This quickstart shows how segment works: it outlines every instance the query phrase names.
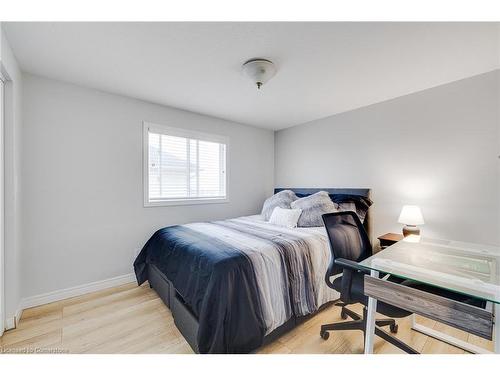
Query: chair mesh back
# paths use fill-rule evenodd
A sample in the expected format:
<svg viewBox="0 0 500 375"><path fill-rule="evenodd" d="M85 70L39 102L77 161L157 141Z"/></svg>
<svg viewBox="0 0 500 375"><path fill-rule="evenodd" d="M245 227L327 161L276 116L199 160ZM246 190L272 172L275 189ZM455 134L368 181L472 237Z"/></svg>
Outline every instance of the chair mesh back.
<svg viewBox="0 0 500 375"><path fill-rule="evenodd" d="M342 268L335 266L334 259L338 258L342 258L358 262L362 261L372 255L372 250L367 233L359 219L354 212L336 212L323 215L323 219L330 243L330 247L332 255L332 261L328 273L329 276L342 272Z"/></svg>

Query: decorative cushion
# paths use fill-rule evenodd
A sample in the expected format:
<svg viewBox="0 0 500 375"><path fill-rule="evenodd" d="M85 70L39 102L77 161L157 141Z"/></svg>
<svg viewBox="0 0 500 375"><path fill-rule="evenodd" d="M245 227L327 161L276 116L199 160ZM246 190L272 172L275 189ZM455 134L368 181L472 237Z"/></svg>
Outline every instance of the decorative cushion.
<svg viewBox="0 0 500 375"><path fill-rule="evenodd" d="M298 227L316 227L323 226L322 215L327 213L336 212L337 208L336 204L332 202L328 193L324 191L321 191L316 193L296 200L291 203L291 209L302 209L302 213L299 218L298 223Z"/></svg>
<svg viewBox="0 0 500 375"><path fill-rule="evenodd" d="M346 211L351 211L356 212L356 206L354 202L343 202L345 203L341 203L337 204L338 206L339 211L343 212Z"/></svg>
<svg viewBox="0 0 500 375"><path fill-rule="evenodd" d="M291 207L291 203L297 198L294 192L290 190L284 190L277 193L270 197L264 202L261 214L266 221L269 221L270 218L274 209L277 207L288 209L292 208Z"/></svg>
<svg viewBox="0 0 500 375"><path fill-rule="evenodd" d="M360 196L339 194L335 194L330 196L333 202L337 204L340 211L351 211L356 212L361 222L364 222L367 212L370 207L373 203L369 198L364 197Z"/></svg>
<svg viewBox="0 0 500 375"><path fill-rule="evenodd" d="M275 207L272 213L270 218L269 223L272 224L289 228L293 228L297 227L297 223L302 211L301 209L286 209L279 207Z"/></svg>
<svg viewBox="0 0 500 375"><path fill-rule="evenodd" d="M338 203L337 205L338 211L342 212L351 211L355 213L357 213L356 208L356 206L354 202L345 202L343 203ZM362 222L361 218L360 219ZM359 215L358 216L359 218Z"/></svg>

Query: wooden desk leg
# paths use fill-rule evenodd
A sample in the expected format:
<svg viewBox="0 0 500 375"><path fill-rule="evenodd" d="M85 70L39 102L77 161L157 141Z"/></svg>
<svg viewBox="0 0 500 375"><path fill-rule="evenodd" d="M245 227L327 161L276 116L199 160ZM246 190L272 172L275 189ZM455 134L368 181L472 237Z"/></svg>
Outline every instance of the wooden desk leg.
<svg viewBox="0 0 500 375"><path fill-rule="evenodd" d="M366 318L365 338L364 353L367 354L373 354L373 348L375 333L375 324L377 304L377 300L369 296ZM370 276L377 278L379 277L379 271L371 270Z"/></svg>

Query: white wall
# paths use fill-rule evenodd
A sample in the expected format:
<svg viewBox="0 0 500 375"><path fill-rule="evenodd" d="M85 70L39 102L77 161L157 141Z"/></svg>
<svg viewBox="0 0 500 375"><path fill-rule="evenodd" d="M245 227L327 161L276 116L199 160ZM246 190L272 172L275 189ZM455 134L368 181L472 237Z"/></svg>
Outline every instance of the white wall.
<svg viewBox="0 0 500 375"><path fill-rule="evenodd" d="M497 165L497 175L500 180L500 74L497 74L496 81L497 79L497 104L496 102L497 110L497 137L498 141L497 150L497 158L498 156ZM500 50L500 23L497 24L498 33L497 38L498 50ZM500 216L500 189L497 190L498 208L498 213ZM500 54L498 54L498 58L500 62Z"/></svg>
<svg viewBox="0 0 500 375"><path fill-rule="evenodd" d="M140 249L154 231L164 226L202 220L213 220L260 212L263 199L272 192L273 182L274 133L269 131L97 91L25 74L24 78L23 181L23 252L22 263L23 277L22 296L27 297L117 276L131 272L134 250ZM142 190L142 120L223 135L230 137L229 156L229 186L230 203L186 206L144 208Z"/></svg>
<svg viewBox="0 0 500 375"><path fill-rule="evenodd" d="M499 191L500 187L498 170L499 105L499 71L495 71L312 122L280 131L275 134L275 184L280 187L296 186L305 187L368 187L373 189L374 234L379 235L389 231L400 232L402 226L396 222L403 203L421 205L426 223L421 233L427 236L485 243L500 244Z"/></svg>
<svg viewBox="0 0 500 375"><path fill-rule="evenodd" d="M500 186L498 171L500 74L496 71L277 132L274 136L272 132L63 83L27 74L23 76L24 99L22 179L23 189L22 216L23 252L20 266L23 272L22 297L28 297L125 274L131 271L132 255L156 229L168 225L200 220L209 220L256 213L273 186L324 187L369 187L373 189L374 233L378 235L389 231L400 232L397 216L403 203L415 203L422 207L426 221L423 233L429 236L500 244L498 207ZM226 204L144 208L142 204L142 120L230 136L231 153L229 190L232 202ZM13 213L17 204L13 200L10 207Z"/></svg>
<svg viewBox="0 0 500 375"><path fill-rule="evenodd" d="M13 328L13 318L18 311L20 300L20 260L21 256L20 213L20 173L21 147L22 113L22 75L15 57L3 32L1 33L0 64L3 74L7 80L5 87L5 118L4 141L4 157L5 185L4 189L5 227L5 317L7 321L6 328Z"/></svg>

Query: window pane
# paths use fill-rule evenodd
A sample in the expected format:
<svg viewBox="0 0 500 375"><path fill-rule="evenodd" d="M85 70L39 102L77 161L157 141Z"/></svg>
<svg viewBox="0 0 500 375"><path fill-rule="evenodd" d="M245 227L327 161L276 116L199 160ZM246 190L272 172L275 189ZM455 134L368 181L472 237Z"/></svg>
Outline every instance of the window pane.
<svg viewBox="0 0 500 375"><path fill-rule="evenodd" d="M190 142L190 197L198 197L198 161L197 157L198 153L198 141L191 139Z"/></svg>
<svg viewBox="0 0 500 375"><path fill-rule="evenodd" d="M160 134L149 133L149 198L158 198L161 196L160 173Z"/></svg>
<svg viewBox="0 0 500 375"><path fill-rule="evenodd" d="M220 153L221 151L220 160L221 169L220 182L220 186L221 196L227 197L226 196L226 145L224 144L220 144Z"/></svg>
<svg viewBox="0 0 500 375"><path fill-rule="evenodd" d="M161 134L161 197L178 198L184 198L189 196L188 191L188 171L187 148L187 144L188 140L186 138L176 137Z"/></svg>
<svg viewBox="0 0 500 375"><path fill-rule="evenodd" d="M220 165L220 148L218 143L199 141L199 181L200 179L199 196L201 197L222 196L220 181L221 170Z"/></svg>
<svg viewBox="0 0 500 375"><path fill-rule="evenodd" d="M204 198L224 198L226 193L226 145L218 143L149 132L148 141L149 169L148 173L149 179L149 200Z"/></svg>

